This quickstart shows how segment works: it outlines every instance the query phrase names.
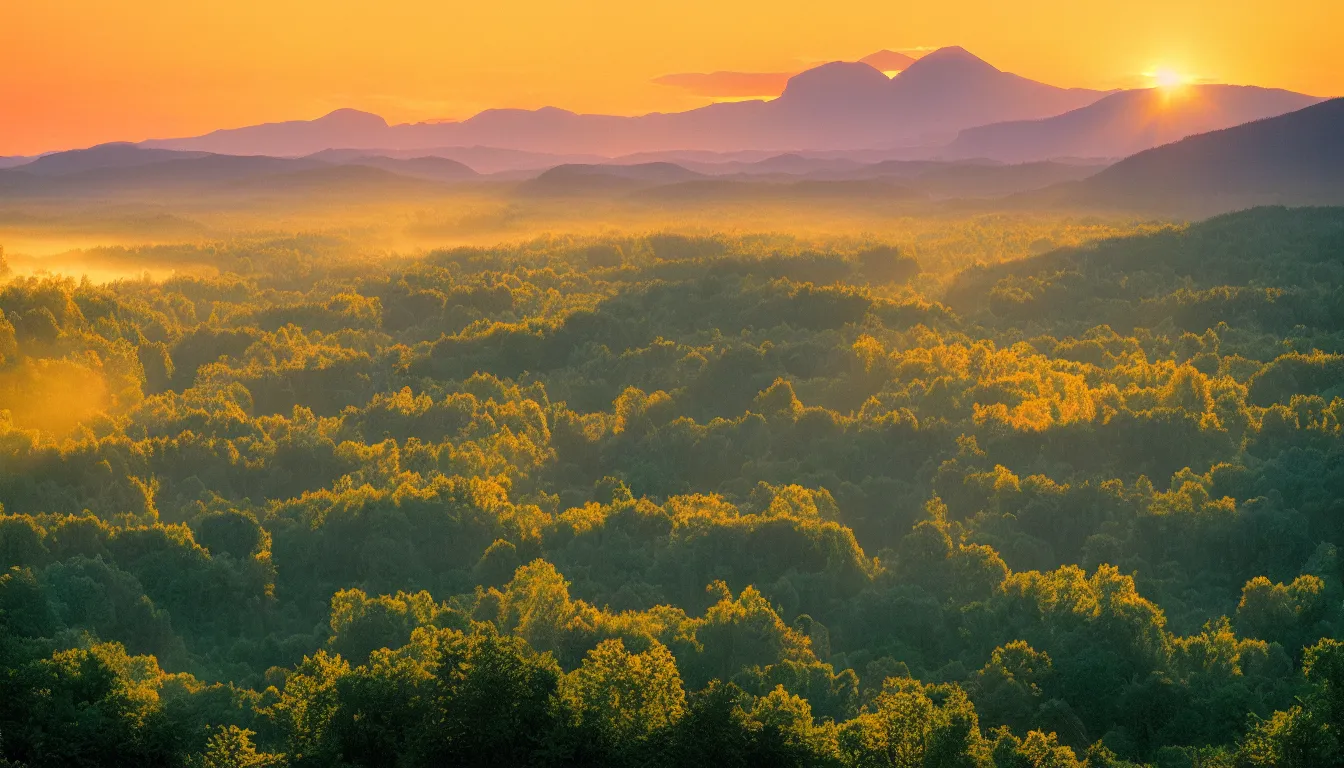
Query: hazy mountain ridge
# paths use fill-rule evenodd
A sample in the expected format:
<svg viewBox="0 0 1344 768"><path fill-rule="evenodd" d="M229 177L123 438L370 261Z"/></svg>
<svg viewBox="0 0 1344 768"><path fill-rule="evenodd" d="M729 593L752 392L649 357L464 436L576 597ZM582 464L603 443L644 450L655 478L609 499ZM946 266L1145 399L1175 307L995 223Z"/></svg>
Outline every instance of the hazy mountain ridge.
<svg viewBox="0 0 1344 768"><path fill-rule="evenodd" d="M465 164L448 158L433 156L424 156L412 158L393 158L374 155L354 158L339 164L349 166L366 166L405 176L435 181L453 182L477 178L481 175Z"/></svg>
<svg viewBox="0 0 1344 768"><path fill-rule="evenodd" d="M1294 205L1344 204L1344 99L1334 99L1284 115L1195 136L1133 155L1066 191L1066 197L1085 204L1155 210L1183 211L1198 215L1269 204Z"/></svg>
<svg viewBox="0 0 1344 768"><path fill-rule="evenodd" d="M291 158L256 155L232 155L144 148L128 144L109 144L88 149L47 155L27 164L0 171L0 195L11 197L88 197L102 195L145 194L152 195L215 191L264 191L269 187L275 190L297 191L306 185L342 187L357 186L381 189L428 190L443 182L472 179L478 175L464 164L441 158L398 159L361 156L339 164L316 158Z"/></svg>
<svg viewBox="0 0 1344 768"><path fill-rule="evenodd" d="M0 170L0 195L10 199L123 197L169 201L186 193L259 196L275 194L440 194L459 184L491 183L499 194L532 197L592 196L681 202L752 199L866 197L982 201L1012 197L1010 207L1139 209L1166 214L1210 213L1262 204L1330 204L1344 200L1344 100L1333 100L1283 115L1192 137L1140 153L1105 170L1105 163L1047 162L1004 163L990 158L860 160L867 152L767 153L759 150L719 153L697 150L637 153L614 159L481 147L440 150L329 150L302 157L221 154L117 144L46 155L18 167ZM1063 154L1086 154L1087 141L1136 140L1114 117L1164 96L1157 91L1120 93L1093 107L1028 125L1036 134L1073 136L1055 144ZM1264 89L1200 86L1186 98L1222 106L1197 112L1227 116L1243 109L1273 111L1311 97ZM798 83L795 93L806 93L835 78L869 88L884 76L872 71L850 81L854 65L824 67ZM484 174L457 160L423 153L429 151L471 155L508 170ZM953 57L954 67L984 69L973 61ZM1078 130L1078 126L1122 126L1118 131ZM1194 124L1187 116L1170 122L1182 131ZM990 126L966 133L988 135L1004 126ZM1157 140L1163 133L1155 128L1145 140Z"/></svg>
<svg viewBox="0 0 1344 768"><path fill-rule="evenodd" d="M26 174L45 177L70 176L104 168L131 168L171 160L192 159L207 156L205 152L182 151L146 148L123 142L113 142L88 148L48 154L39 156L17 166Z"/></svg>
<svg viewBox="0 0 1344 768"><path fill-rule="evenodd" d="M550 106L536 110L491 109L460 122L389 125L378 115L343 109L312 121L293 121L222 130L196 137L142 141L144 147L240 154L300 156L334 148L401 150L435 147L483 145L531 152L617 154L667 150L743 150L856 149L951 139L960 129L992 122L1047 117L1094 102L1106 92L1059 88L1000 71L961 48L943 48L920 59L892 78L861 62L831 62L795 75L777 100L719 103L681 113L655 113L634 117L580 114Z"/></svg>
<svg viewBox="0 0 1344 768"><path fill-rule="evenodd" d="M478 145L461 147L438 147L403 150L381 148L367 149L331 149L311 154L310 158L336 163L356 162L363 158L383 158L409 160L426 157L436 157L455 161L480 174L490 174L515 171L534 171L567 163L596 163L609 161L606 157L588 154L561 155L531 152Z"/></svg>
<svg viewBox="0 0 1344 768"><path fill-rule="evenodd" d="M946 157L987 157L1009 162L1022 162L1070 156L1108 158L1123 157L1190 136L1280 115L1318 103L1323 99L1282 90L1250 86L1192 85L1175 88L1139 89L1112 94L1088 106L1040 120L1004 122L966 129L940 154Z"/></svg>

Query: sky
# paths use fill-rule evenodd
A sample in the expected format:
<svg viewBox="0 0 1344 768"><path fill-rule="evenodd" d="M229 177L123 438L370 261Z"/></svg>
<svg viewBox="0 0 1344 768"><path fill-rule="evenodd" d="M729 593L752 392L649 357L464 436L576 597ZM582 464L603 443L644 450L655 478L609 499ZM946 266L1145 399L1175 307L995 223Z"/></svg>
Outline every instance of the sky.
<svg viewBox="0 0 1344 768"><path fill-rule="evenodd" d="M1166 72L1206 81L1280 87L1321 96L1344 95L1344 3L1340 0L984 0L901 1L887 0L567 0L377 0L0 0L0 155L30 154L112 141L185 136L261 122L314 118L343 106L379 113L392 122L461 119L487 108L557 106L582 112L637 114L701 107L714 96L668 83L667 75L710 72L787 73L830 60L854 60L882 49L914 51L958 44L1002 69L1055 85L1106 89L1150 84L1142 73Z"/></svg>

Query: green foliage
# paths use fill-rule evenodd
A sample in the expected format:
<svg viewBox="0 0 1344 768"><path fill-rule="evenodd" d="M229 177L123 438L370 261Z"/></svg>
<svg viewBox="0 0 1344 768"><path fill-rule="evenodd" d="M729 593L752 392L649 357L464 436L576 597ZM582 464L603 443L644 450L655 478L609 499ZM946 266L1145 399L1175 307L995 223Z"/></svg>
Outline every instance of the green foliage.
<svg viewBox="0 0 1344 768"><path fill-rule="evenodd" d="M499 765L1100 766L1333 765L1342 763L1344 584L1336 548L1344 542L1344 305L1340 210L1263 209L1076 246L1113 228L983 217L953 236L912 221L910 236L892 240L675 233L562 238L371 259L318 235L101 252L105 258L209 266L213 272L99 284L47 276L6 278L0 300L0 761L27 765L360 766Z"/></svg>
<svg viewBox="0 0 1344 768"><path fill-rule="evenodd" d="M572 698L581 728L606 749L635 749L655 732L669 727L682 716L685 706L685 694L675 660L666 647L655 641L643 653L629 653L619 638L604 641L587 654L580 667L566 677L562 685L565 695Z"/></svg>
<svg viewBox="0 0 1344 768"><path fill-rule="evenodd" d="M882 691L863 713L843 726L839 735L840 750L847 764L864 768L879 766L968 768L985 765L986 745L981 734L975 710L959 688L926 687L915 681L892 678L885 682Z"/></svg>
<svg viewBox="0 0 1344 768"><path fill-rule="evenodd" d="M281 756L257 752L251 739L255 734L251 731L233 726L224 726L207 742L205 752L197 758L189 761L190 768L266 768L283 764Z"/></svg>

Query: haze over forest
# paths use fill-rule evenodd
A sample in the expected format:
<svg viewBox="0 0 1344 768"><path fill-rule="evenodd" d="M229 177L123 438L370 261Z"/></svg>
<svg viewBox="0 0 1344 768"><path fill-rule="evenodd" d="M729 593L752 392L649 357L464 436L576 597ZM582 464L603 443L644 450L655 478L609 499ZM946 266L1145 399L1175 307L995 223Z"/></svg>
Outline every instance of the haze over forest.
<svg viewBox="0 0 1344 768"><path fill-rule="evenodd" d="M293 3L139 13L68 0L82 12L41 50L20 41L22 91L3 74L0 166L0 766L800 766L838 768L1219 768L1344 766L1344 97L1344 81L1300 73L1344 64L1320 32L1336 8L1291 0L1274 13L1188 3L1078 8L1032 0L1011 23L978 1L908 11L902 35L985 45L900 45L871 31L891 9L797 17L741 6L626 9L594 19L541 7L505 24L491 7L464 11L447 37L438 6L396 1L379 12ZM65 126L101 95L79 96L97 78L121 99L100 121ZM242 97L228 114L180 89L184 81ZM49 8L0 10L12 30L41 29ZM98 70L89 58L115 32L126 53ZM1128 49L1170 48L1125 77ZM1218 52L1256 28L1262 36L1233 62ZM441 104L477 105L452 121L423 119ZM589 69L620 52L623 68Z"/></svg>

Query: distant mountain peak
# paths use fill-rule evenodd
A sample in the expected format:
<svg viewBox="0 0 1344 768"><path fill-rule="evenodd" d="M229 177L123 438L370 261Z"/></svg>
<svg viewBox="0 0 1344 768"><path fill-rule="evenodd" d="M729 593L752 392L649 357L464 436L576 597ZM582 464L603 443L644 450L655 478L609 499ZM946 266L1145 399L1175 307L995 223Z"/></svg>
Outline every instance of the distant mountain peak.
<svg viewBox="0 0 1344 768"><path fill-rule="evenodd" d="M959 46L946 46L937 49L922 57L925 62L949 61L955 60L959 61L976 62L990 66L987 62L972 53L963 47Z"/></svg>
<svg viewBox="0 0 1344 768"><path fill-rule="evenodd" d="M805 71L790 78L780 98L784 100L807 98L816 98L826 102L843 101L860 94L884 87L888 81L888 77L867 63L838 61L824 64Z"/></svg>
<svg viewBox="0 0 1344 768"><path fill-rule="evenodd" d="M859 59L861 63L867 64L882 72L895 72L902 71L914 63L916 59L903 53L884 49Z"/></svg>
<svg viewBox="0 0 1344 768"><path fill-rule="evenodd" d="M340 123L348 125L356 125L372 127L388 127L386 120L379 115L351 108L341 108L328 113L314 122L333 123Z"/></svg>
<svg viewBox="0 0 1344 768"><path fill-rule="evenodd" d="M902 74L918 73L931 71L956 69L963 70L982 70L988 72L1000 72L997 68L963 48L959 46L948 46L936 50L913 62Z"/></svg>

